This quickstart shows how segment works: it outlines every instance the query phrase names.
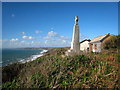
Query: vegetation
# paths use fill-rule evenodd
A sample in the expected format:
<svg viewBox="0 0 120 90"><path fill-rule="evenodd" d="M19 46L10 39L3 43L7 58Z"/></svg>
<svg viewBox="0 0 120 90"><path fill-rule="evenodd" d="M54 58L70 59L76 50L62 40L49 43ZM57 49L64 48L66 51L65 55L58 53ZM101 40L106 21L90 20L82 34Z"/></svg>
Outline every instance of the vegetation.
<svg viewBox="0 0 120 90"><path fill-rule="evenodd" d="M78 56L70 57L65 56L65 51L69 48L55 48L51 50L43 56L31 62L30 62L23 64L14 64L10 66L4 67L3 68L3 86L1 87L6 88L119 88L118 77L118 65L120 62L118 58L120 58L120 54L116 54L118 53L115 51L109 52L109 51L97 54L92 53L86 54L88 55L83 54ZM10 73L8 72L13 72L15 73L11 73L11 76L9 75ZM11 69L10 70L11 67L15 67ZM16 68L20 68L18 69L16 71ZM16 73L17 71L17 74L13 74ZM6 77L4 77L4 76L8 76Z"/></svg>
<svg viewBox="0 0 120 90"><path fill-rule="evenodd" d="M119 44L120 40L120 35L115 35L117 36L114 35L109 36L107 39L106 38L103 44L103 49L120 49L120 42Z"/></svg>

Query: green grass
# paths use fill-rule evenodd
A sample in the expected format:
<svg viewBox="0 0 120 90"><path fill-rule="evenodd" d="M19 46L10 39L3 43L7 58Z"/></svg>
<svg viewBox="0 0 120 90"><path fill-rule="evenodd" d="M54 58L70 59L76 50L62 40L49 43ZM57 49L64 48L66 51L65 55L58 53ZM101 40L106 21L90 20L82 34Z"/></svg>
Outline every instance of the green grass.
<svg viewBox="0 0 120 90"><path fill-rule="evenodd" d="M12 87L33 88L68 88L66 87L75 88L118 88L118 64L117 60L113 60L118 56L115 54L108 54L110 55L102 54L94 54L82 55L71 57L66 57L68 56L63 57L60 55L63 55L66 50L65 48L57 48L52 51L52 53L45 56L41 57L36 60L25 64L25 66L19 73L16 77L16 80L13 80L9 82L5 82L3 83L3 87L7 88Z"/></svg>
<svg viewBox="0 0 120 90"><path fill-rule="evenodd" d="M32 88L45 88L46 84L46 80L44 76L39 73L36 73L32 75L31 78L32 84Z"/></svg>
<svg viewBox="0 0 120 90"><path fill-rule="evenodd" d="M2 88L18 88L19 86L16 81L16 79L12 79L14 80L11 82L7 82L2 85Z"/></svg>

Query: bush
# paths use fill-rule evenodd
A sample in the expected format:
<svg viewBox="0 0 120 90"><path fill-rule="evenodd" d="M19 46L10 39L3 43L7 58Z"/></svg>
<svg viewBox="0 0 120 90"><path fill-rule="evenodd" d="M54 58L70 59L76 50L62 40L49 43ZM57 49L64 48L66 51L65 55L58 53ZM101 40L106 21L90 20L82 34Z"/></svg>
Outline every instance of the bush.
<svg viewBox="0 0 120 90"><path fill-rule="evenodd" d="M33 77L31 77L32 83L32 87L35 88L45 88L46 84L46 80L42 74L38 73L37 73L31 76Z"/></svg>
<svg viewBox="0 0 120 90"><path fill-rule="evenodd" d="M103 43L103 49L115 49L120 47L120 35L116 36L114 35L109 36L106 40L105 38L105 41Z"/></svg>
<svg viewBox="0 0 120 90"><path fill-rule="evenodd" d="M20 86L16 83L16 79L15 79L11 82L5 82L2 86L2 88L18 88Z"/></svg>
<svg viewBox="0 0 120 90"><path fill-rule="evenodd" d="M13 80L5 83L3 83L3 88L15 88L19 87L24 88L68 88L103 88L101 87L113 88L118 87L118 61L114 59L118 57L116 56L119 54L113 53L103 53L93 54L81 55L70 57L64 56L66 57L62 57L63 54L61 54L62 49L60 47L59 49L52 50L52 52L54 51L54 53L41 57L29 63L25 63L28 65L25 65L21 72L19 72L17 76L17 80ZM119 60L120 56L120 54L118 58ZM8 74L6 75L10 77ZM9 67L10 68L9 66L7 69L7 71Z"/></svg>

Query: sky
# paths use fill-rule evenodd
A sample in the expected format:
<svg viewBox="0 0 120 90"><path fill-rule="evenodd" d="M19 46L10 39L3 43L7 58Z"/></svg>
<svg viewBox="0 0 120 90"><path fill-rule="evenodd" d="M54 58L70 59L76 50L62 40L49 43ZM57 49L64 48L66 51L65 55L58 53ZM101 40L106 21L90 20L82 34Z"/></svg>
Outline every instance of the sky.
<svg viewBox="0 0 120 90"><path fill-rule="evenodd" d="M72 37L73 28L75 21L74 22L75 16L79 16L80 37L80 41L81 41L85 39L91 39L91 40L95 37L109 33L115 35L119 34L118 33L118 3L116 2L65 2L15 2L3 2L2 5L2 40L0 40L1 43L2 41L2 47L4 48L8 48L29 47L63 47L70 46L71 41Z"/></svg>

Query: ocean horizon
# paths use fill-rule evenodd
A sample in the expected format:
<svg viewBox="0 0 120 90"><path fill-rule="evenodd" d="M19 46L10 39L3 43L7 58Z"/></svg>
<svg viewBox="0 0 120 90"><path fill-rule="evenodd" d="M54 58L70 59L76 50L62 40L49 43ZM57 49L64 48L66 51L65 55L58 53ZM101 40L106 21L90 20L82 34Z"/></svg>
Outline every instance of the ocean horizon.
<svg viewBox="0 0 120 90"><path fill-rule="evenodd" d="M2 51L2 57L1 56L0 58L2 58L2 60L0 63L0 67L4 66L8 66L6 65L18 62L23 63L35 60L37 58L43 55L44 52L47 52L47 50L43 49L32 49L28 48L30 49L22 48L3 48Z"/></svg>

